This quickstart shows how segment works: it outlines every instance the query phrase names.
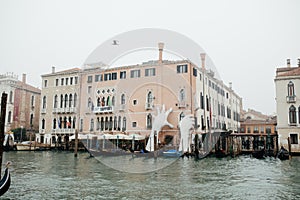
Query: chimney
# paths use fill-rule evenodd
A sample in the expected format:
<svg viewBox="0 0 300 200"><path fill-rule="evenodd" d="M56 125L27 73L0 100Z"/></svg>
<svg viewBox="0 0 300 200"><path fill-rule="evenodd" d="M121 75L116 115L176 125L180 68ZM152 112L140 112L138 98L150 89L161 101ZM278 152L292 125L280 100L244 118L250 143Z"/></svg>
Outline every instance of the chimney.
<svg viewBox="0 0 300 200"><path fill-rule="evenodd" d="M52 66L52 73L55 73L55 68L56 67Z"/></svg>
<svg viewBox="0 0 300 200"><path fill-rule="evenodd" d="M290 68L291 67L290 64L290 59L287 59L287 67Z"/></svg>
<svg viewBox="0 0 300 200"><path fill-rule="evenodd" d="M300 67L300 58L298 58L298 67Z"/></svg>
<svg viewBox="0 0 300 200"><path fill-rule="evenodd" d="M164 43L160 42L159 44L158 42L159 54L159 58L158 63L160 63L161 65L162 61L162 56L164 45Z"/></svg>
<svg viewBox="0 0 300 200"><path fill-rule="evenodd" d="M26 74L22 74L22 82L25 83L26 83Z"/></svg>
<svg viewBox="0 0 300 200"><path fill-rule="evenodd" d="M205 53L201 53L200 56L201 57L202 69L205 69L205 58L206 54Z"/></svg>
<svg viewBox="0 0 300 200"><path fill-rule="evenodd" d="M229 88L232 89L232 82L229 82Z"/></svg>

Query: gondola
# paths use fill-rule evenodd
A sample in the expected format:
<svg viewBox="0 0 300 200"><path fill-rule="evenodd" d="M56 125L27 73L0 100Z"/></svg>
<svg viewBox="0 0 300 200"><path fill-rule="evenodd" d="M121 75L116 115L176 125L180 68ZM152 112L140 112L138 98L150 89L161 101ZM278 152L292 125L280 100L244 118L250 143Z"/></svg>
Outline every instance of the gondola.
<svg viewBox="0 0 300 200"><path fill-rule="evenodd" d="M254 151L252 154L253 157L259 159L264 159L265 157L265 149L264 148L258 151Z"/></svg>
<svg viewBox="0 0 300 200"><path fill-rule="evenodd" d="M11 178L9 168L10 162L7 162L5 171L4 175L0 181L0 196L1 196L7 192L10 186L11 180Z"/></svg>
<svg viewBox="0 0 300 200"><path fill-rule="evenodd" d="M283 147L282 146L279 152L278 151L277 157L281 160L285 160L289 159L289 154L288 150L287 150Z"/></svg>

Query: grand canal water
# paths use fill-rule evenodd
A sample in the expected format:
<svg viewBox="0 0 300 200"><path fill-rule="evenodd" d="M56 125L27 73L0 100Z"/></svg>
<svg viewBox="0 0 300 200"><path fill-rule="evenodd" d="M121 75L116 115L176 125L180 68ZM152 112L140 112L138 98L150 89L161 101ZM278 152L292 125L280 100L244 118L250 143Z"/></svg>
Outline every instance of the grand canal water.
<svg viewBox="0 0 300 200"><path fill-rule="evenodd" d="M128 173L117 171L106 166L94 158L89 157L89 153L80 153L76 159L72 153L66 152L45 151L47 152L5 152L3 159L5 161L9 160L13 162L11 169L12 179L11 187L7 193L2 196L3 199L300 199L300 158L294 158L290 161L281 161L277 159L271 158L260 160L246 156L241 156L233 159L229 158L218 159L212 157L197 161L185 159L179 159L167 167L157 171L148 173Z"/></svg>

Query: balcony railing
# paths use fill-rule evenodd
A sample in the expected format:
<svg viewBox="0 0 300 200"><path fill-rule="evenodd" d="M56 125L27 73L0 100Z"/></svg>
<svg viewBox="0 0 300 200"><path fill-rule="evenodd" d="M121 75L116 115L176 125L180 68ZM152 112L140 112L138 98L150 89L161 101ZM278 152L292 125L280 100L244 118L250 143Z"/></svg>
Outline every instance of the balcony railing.
<svg viewBox="0 0 300 200"><path fill-rule="evenodd" d="M77 111L76 107L68 107L64 108L53 108L53 113L75 113Z"/></svg>
<svg viewBox="0 0 300 200"><path fill-rule="evenodd" d="M145 107L146 110L152 110L154 107L153 103L146 102Z"/></svg>
<svg viewBox="0 0 300 200"><path fill-rule="evenodd" d="M295 103L296 101L296 96L294 95L292 96L288 96L286 97L287 103Z"/></svg>
<svg viewBox="0 0 300 200"><path fill-rule="evenodd" d="M180 101L182 102L178 102L178 106L179 108L183 108L187 107L187 105L185 101Z"/></svg>
<svg viewBox="0 0 300 200"><path fill-rule="evenodd" d="M96 114L108 113L112 113L114 109L113 110L113 106L103 106L99 107L94 107L93 113L94 112Z"/></svg>
<svg viewBox="0 0 300 200"><path fill-rule="evenodd" d="M75 134L75 129L71 128L63 128L61 129L52 129L52 133L57 134Z"/></svg>
<svg viewBox="0 0 300 200"><path fill-rule="evenodd" d="M46 113L46 109L44 107L42 110L41 108L41 113L44 114Z"/></svg>
<svg viewBox="0 0 300 200"><path fill-rule="evenodd" d="M119 108L120 111L124 111L125 109L125 104L121 104Z"/></svg>

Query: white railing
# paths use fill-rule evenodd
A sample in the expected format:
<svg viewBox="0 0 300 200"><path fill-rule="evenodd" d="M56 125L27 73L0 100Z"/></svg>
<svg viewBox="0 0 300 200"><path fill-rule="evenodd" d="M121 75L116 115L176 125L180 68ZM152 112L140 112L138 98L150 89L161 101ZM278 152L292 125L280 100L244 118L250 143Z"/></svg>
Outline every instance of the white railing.
<svg viewBox="0 0 300 200"><path fill-rule="evenodd" d="M286 97L287 103L295 103L296 101L296 96L295 95L293 96L288 96Z"/></svg>
<svg viewBox="0 0 300 200"><path fill-rule="evenodd" d="M64 128L60 129L52 129L52 133L57 134L74 134L75 133L75 129L71 128Z"/></svg>
<svg viewBox="0 0 300 200"><path fill-rule="evenodd" d="M154 107L153 103L146 102L145 105L145 109L148 110L152 110Z"/></svg>
<svg viewBox="0 0 300 200"><path fill-rule="evenodd" d="M180 108L184 108L188 106L187 105L185 101L182 101L178 103L178 107Z"/></svg>
<svg viewBox="0 0 300 200"><path fill-rule="evenodd" d="M53 113L75 113L77 111L76 107L68 107L64 108L53 108Z"/></svg>

